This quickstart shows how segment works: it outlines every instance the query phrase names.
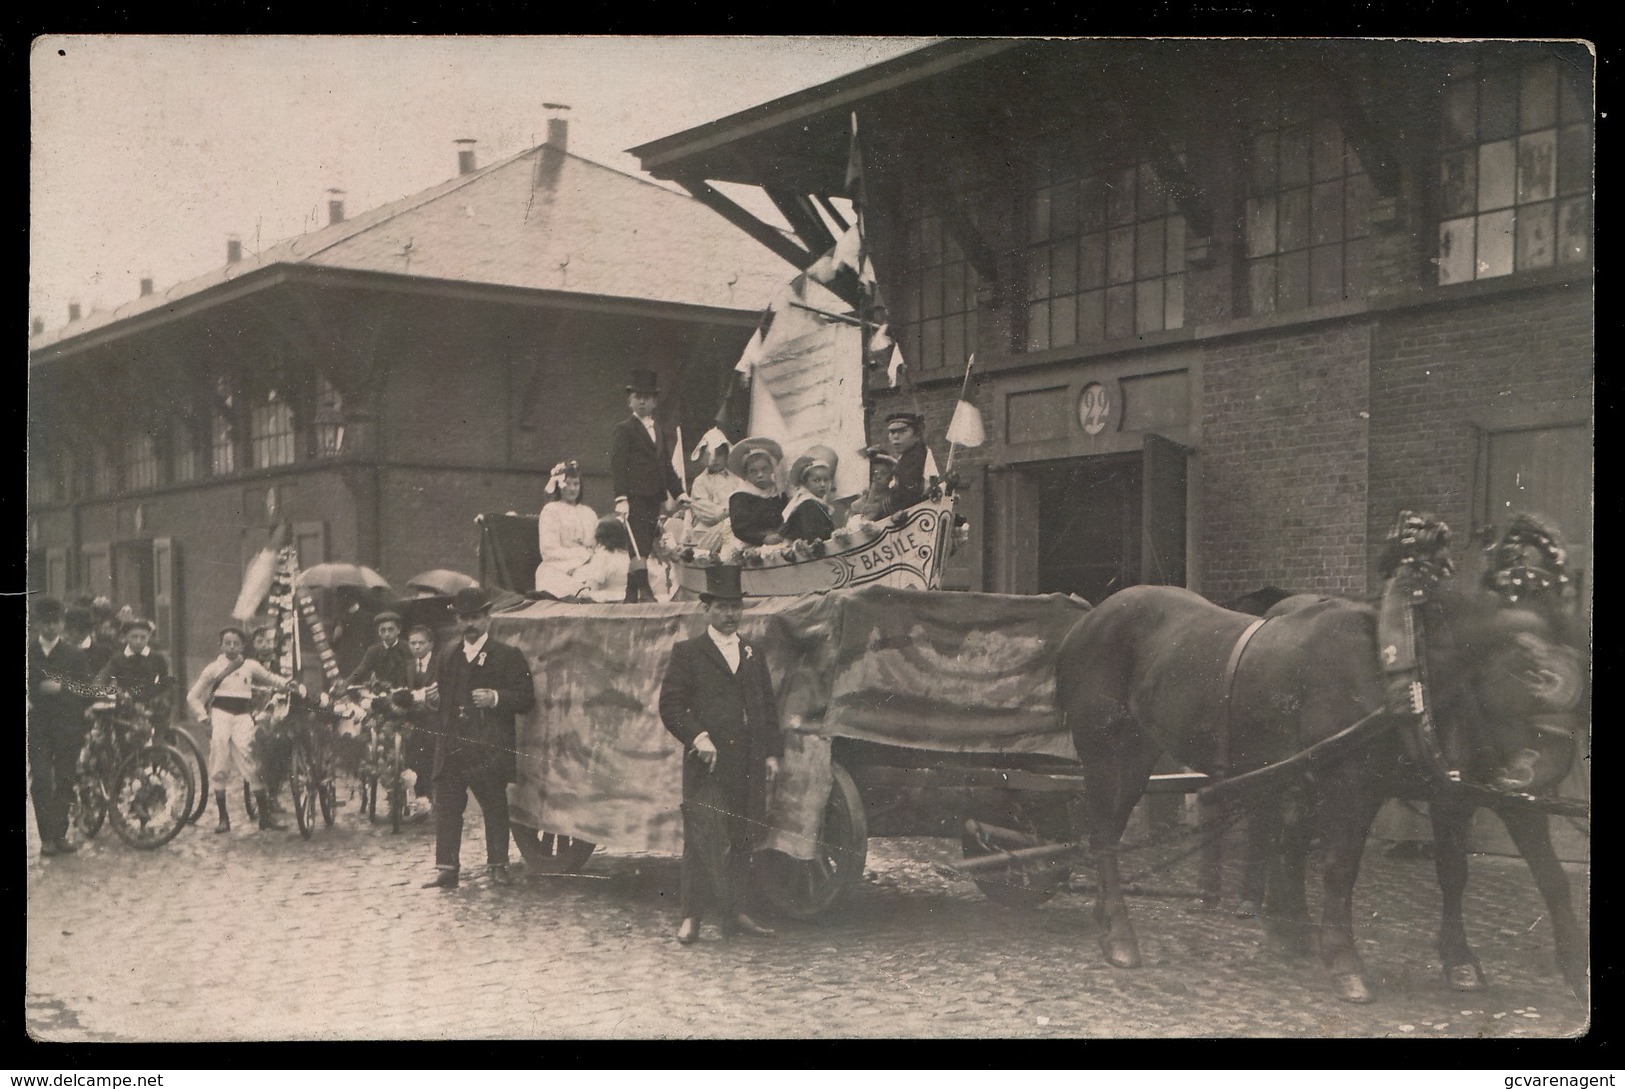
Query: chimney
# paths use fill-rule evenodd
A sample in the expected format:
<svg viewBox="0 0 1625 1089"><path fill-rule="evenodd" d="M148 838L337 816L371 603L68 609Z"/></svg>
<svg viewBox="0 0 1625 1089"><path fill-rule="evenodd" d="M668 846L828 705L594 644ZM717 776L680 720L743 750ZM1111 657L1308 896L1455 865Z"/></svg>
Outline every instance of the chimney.
<svg viewBox="0 0 1625 1089"><path fill-rule="evenodd" d="M75 322L81 319L81 307L78 300L71 300L68 305L68 318L69 322Z"/></svg>
<svg viewBox="0 0 1625 1089"><path fill-rule="evenodd" d="M550 192L556 189L559 175L565 160L568 138L568 119L560 115L570 106L556 103L544 103L544 108L550 112L547 122L546 136L537 157L533 181L534 189Z"/></svg>
<svg viewBox="0 0 1625 1089"><path fill-rule="evenodd" d="M455 141L457 147L458 175L466 175L473 172L476 168L475 161L475 149L476 140L472 138L460 138Z"/></svg>
<svg viewBox="0 0 1625 1089"><path fill-rule="evenodd" d="M154 291L154 278L149 274L142 276L139 281L139 294L144 297L152 295Z"/></svg>
<svg viewBox="0 0 1625 1089"><path fill-rule="evenodd" d="M344 192L340 189L330 187L327 191L328 199L329 226L340 223L344 220L344 205L343 198Z"/></svg>
<svg viewBox="0 0 1625 1089"><path fill-rule="evenodd" d="M239 262L242 258L242 246L240 238L235 235L228 235L227 242L227 254L226 258L227 264L234 264Z"/></svg>
<svg viewBox="0 0 1625 1089"><path fill-rule="evenodd" d="M548 110L550 115L547 119L545 146L560 152L568 151L568 118L561 115L570 109L569 105L554 103L543 103L544 109Z"/></svg>
<svg viewBox="0 0 1625 1089"><path fill-rule="evenodd" d="M31 321L31 335L36 336L45 333L45 322L43 318L39 317L34 317Z"/></svg>

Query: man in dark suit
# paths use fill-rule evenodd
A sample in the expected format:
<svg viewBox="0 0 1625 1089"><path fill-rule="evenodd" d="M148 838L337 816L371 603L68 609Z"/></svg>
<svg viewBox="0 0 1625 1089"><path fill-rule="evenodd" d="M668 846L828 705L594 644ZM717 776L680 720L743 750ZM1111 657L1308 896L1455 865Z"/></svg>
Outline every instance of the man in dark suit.
<svg viewBox="0 0 1625 1089"><path fill-rule="evenodd" d="M927 450L923 440L924 418L919 414L900 411L889 414L886 418L887 439L892 455L897 459L890 491L882 505L882 515L889 515L907 508L922 500L930 483L926 480Z"/></svg>
<svg viewBox="0 0 1625 1089"><path fill-rule="evenodd" d="M458 592L453 603L463 638L440 653L438 685L440 712L433 767L437 876L422 887L454 889L459 885L459 854L467 795L472 792L483 813L489 873L493 884L511 884L508 868L509 823L506 786L516 778L516 715L532 709L535 699L531 675L521 651L490 637L491 599L483 589L467 588Z"/></svg>
<svg viewBox="0 0 1625 1089"><path fill-rule="evenodd" d="M28 740L33 802L44 855L74 852L77 848L67 840L69 807L75 779L77 760L87 728L81 691L86 680L84 652L69 644L64 637L64 606L54 597L40 597L33 606L34 635L28 642Z"/></svg>
<svg viewBox="0 0 1625 1089"><path fill-rule="evenodd" d="M351 673L346 683L353 686L382 682L392 689L407 687L412 658L407 647L401 640L402 618L397 612L383 611L376 615L373 622L380 641L368 647L356 669Z"/></svg>
<svg viewBox="0 0 1625 1089"><path fill-rule="evenodd" d="M138 618L124 622L120 630L126 645L105 663L96 677L96 684L102 686L113 685L129 693L133 699L147 707L155 722L166 723L170 721L173 705L173 682L166 656L149 646L155 627L149 620Z"/></svg>
<svg viewBox="0 0 1625 1089"><path fill-rule="evenodd" d="M615 425L612 437L611 467L616 513L626 520L636 546L638 557L647 558L653 545L659 518L668 497L679 505L687 500L684 482L673 467L673 448L653 417L659 396L658 380L654 371L634 371L626 388L631 416ZM634 562L628 577L627 601L654 600L645 566Z"/></svg>
<svg viewBox="0 0 1625 1089"><path fill-rule="evenodd" d="M407 685L410 691L412 706L410 717L413 727L405 742L405 762L407 769L415 775L414 796L419 799L430 799L436 733L433 724L440 711L439 663L434 654L434 631L426 625L415 625L408 634L407 643L411 658Z"/></svg>
<svg viewBox="0 0 1625 1089"><path fill-rule="evenodd" d="M674 645L660 693L659 708L663 724L684 745L683 780L684 845L681 874L679 944L691 944L708 907L718 914L724 928L766 937L774 932L755 923L744 909L747 895L750 855L765 812L767 787L777 778L783 747L772 683L763 654L737 636L743 604L738 567L714 567L707 570L707 591L700 596L708 626L700 635Z"/></svg>

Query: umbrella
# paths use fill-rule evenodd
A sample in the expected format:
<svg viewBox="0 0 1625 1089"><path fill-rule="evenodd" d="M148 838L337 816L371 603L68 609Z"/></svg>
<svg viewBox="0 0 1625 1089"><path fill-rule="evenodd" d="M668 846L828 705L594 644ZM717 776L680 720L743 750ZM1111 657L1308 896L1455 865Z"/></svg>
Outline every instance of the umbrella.
<svg viewBox="0 0 1625 1089"><path fill-rule="evenodd" d="M477 580L463 573L447 569L433 569L419 574L406 581L406 587L435 595L453 596L461 589L480 586Z"/></svg>
<svg viewBox="0 0 1625 1089"><path fill-rule="evenodd" d="M360 565L345 563L324 563L314 565L301 571L297 577L296 584L304 589L335 589L348 587L366 590L377 589L390 590L388 582L373 569Z"/></svg>

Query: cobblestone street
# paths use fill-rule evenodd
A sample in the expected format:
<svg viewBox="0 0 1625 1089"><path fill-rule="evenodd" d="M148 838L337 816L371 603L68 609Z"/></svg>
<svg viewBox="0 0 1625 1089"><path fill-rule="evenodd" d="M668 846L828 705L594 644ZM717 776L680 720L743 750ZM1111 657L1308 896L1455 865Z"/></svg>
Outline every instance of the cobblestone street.
<svg viewBox="0 0 1625 1089"><path fill-rule="evenodd" d="M137 853L106 832L72 856L31 860L28 871L27 1024L36 1039L64 1042L457 1038L1027 1037L1290 1036L1369 1037L1548 1037L1581 1034L1589 1016L1552 970L1551 929L1521 860L1474 857L1467 915L1469 934L1492 980L1489 990L1468 996L1444 989L1434 955L1438 894L1431 861L1387 859L1374 841L1356 894L1358 936L1378 1001L1362 1008L1331 997L1316 960L1287 961L1267 949L1257 921L1197 911L1189 899L1132 899L1147 966L1137 971L1113 970L1099 956L1089 897L1072 892L1027 913L989 903L970 881L941 874L958 845L942 839L874 839L863 886L844 906L816 924L773 919L779 937L675 944L678 859L599 852L577 877L524 875L510 888L491 887L475 864L454 893L418 888L431 873L432 835L426 822L395 835L356 816L353 800L307 842L294 832L212 834L212 825L189 828L165 849ZM1194 867L1185 859L1154 880L1163 887L1192 888ZM463 859L480 859L478 809L471 806ZM1569 868L1583 912L1587 873Z"/></svg>

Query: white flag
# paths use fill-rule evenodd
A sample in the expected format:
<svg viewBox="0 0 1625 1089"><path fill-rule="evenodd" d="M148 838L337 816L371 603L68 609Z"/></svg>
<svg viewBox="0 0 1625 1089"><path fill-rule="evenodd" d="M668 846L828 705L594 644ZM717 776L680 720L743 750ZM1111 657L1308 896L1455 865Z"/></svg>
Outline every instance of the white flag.
<svg viewBox="0 0 1625 1089"><path fill-rule="evenodd" d="M678 480L683 483L686 491L686 477L683 459L683 440L681 427L679 424L675 430L675 441L671 455L671 466Z"/></svg>
<svg viewBox="0 0 1625 1089"><path fill-rule="evenodd" d="M952 444L964 447L978 447L985 442L986 436L982 418L978 409L969 402L961 400L957 404L952 418L945 434L946 439Z"/></svg>
<svg viewBox="0 0 1625 1089"><path fill-rule="evenodd" d="M899 384L902 370L906 366L899 346L893 342L887 369L890 388L897 388Z"/></svg>

